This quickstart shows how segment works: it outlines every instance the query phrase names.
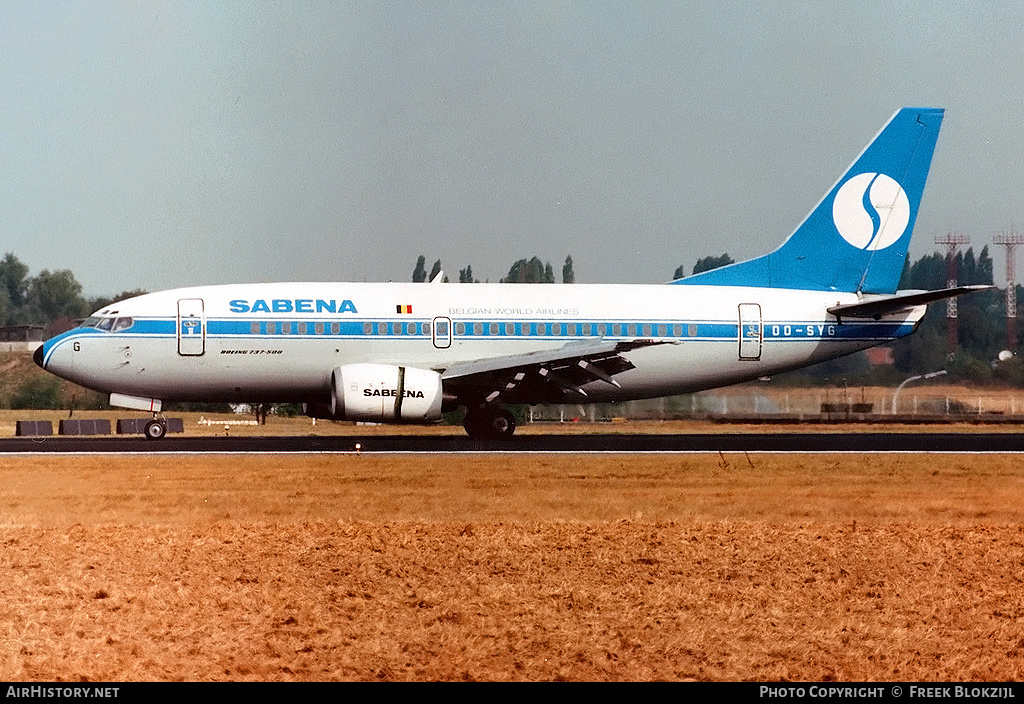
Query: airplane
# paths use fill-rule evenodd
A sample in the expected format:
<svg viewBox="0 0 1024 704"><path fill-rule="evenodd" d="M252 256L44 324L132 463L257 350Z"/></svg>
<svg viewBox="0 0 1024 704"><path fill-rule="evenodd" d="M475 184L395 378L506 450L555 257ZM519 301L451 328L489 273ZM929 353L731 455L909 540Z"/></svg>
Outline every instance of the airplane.
<svg viewBox="0 0 1024 704"><path fill-rule="evenodd" d="M465 408L464 428L471 438L509 438L517 426L508 404L573 404L630 400L696 392L773 375L849 354L911 334L920 323L928 303L986 287L955 287L934 291L897 291L944 112L935 108L899 109L784 243L769 254L660 285L508 284L382 283L272 283L189 287L142 295L103 307L75 328L42 343L33 360L46 371L109 395L110 405L152 413L144 435L156 441L168 432L161 408L167 401L300 402L313 418L388 423L436 423L446 411Z"/></svg>

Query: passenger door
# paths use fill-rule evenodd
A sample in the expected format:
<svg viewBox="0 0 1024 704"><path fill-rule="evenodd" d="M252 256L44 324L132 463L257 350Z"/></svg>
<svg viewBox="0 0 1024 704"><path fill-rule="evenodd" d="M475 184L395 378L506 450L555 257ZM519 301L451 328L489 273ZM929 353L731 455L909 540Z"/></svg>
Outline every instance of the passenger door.
<svg viewBox="0 0 1024 704"><path fill-rule="evenodd" d="M206 331L203 299L179 299L178 304L177 329L178 345L178 353L183 356L202 356L205 352L205 335Z"/></svg>
<svg viewBox="0 0 1024 704"><path fill-rule="evenodd" d="M741 303L739 307L739 360L759 360L761 355L762 339L762 327L761 310L759 304L751 303Z"/></svg>

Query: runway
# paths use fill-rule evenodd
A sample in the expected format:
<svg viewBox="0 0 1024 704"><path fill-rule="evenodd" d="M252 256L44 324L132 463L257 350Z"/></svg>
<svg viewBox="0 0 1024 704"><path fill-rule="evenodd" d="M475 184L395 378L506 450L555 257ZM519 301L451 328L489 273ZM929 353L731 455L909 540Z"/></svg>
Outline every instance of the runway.
<svg viewBox="0 0 1024 704"><path fill-rule="evenodd" d="M159 441L149 441L139 436L99 437L37 437L0 439L0 454L143 454L284 453L520 453L704 453L727 452L770 453L1024 453L1024 433L871 433L771 433L659 434L572 434L524 435L502 441L481 441L462 436L409 435L245 437L167 437Z"/></svg>

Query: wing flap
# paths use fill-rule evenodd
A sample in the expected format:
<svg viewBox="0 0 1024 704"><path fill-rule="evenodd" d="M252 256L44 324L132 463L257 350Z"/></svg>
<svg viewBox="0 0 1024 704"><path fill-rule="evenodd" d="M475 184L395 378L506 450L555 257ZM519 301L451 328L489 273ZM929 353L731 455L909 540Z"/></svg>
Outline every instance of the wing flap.
<svg viewBox="0 0 1024 704"><path fill-rule="evenodd" d="M600 339L568 343L561 348L454 363L440 371L446 394L456 395L463 402L483 401L489 403L500 401L508 403L537 403L566 401L565 395L587 398L587 393L582 387L597 380L618 387L613 375L632 369L634 365L621 354L632 349L671 342L645 339L625 341L609 341Z"/></svg>

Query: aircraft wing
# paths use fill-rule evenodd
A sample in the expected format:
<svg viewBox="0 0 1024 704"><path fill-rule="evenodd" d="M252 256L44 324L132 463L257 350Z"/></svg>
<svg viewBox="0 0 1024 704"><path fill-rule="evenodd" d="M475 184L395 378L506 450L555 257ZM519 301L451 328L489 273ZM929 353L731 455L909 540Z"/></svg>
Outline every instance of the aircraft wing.
<svg viewBox="0 0 1024 704"><path fill-rule="evenodd" d="M462 400L511 403L523 403L566 402L566 395L586 398L587 394L581 387L588 383L599 380L618 388L614 375L635 367L621 353L642 347L672 342L641 339L626 341L608 341L599 339L568 343L557 349L494 357L455 363L445 368L438 368L446 394L454 394Z"/></svg>
<svg viewBox="0 0 1024 704"><path fill-rule="evenodd" d="M863 318L878 318L884 315L906 311L917 306L948 298L993 288L988 285L970 285L931 291L918 291L900 292L891 295L867 296L857 303L836 305L828 308L828 312L840 318L846 317Z"/></svg>

